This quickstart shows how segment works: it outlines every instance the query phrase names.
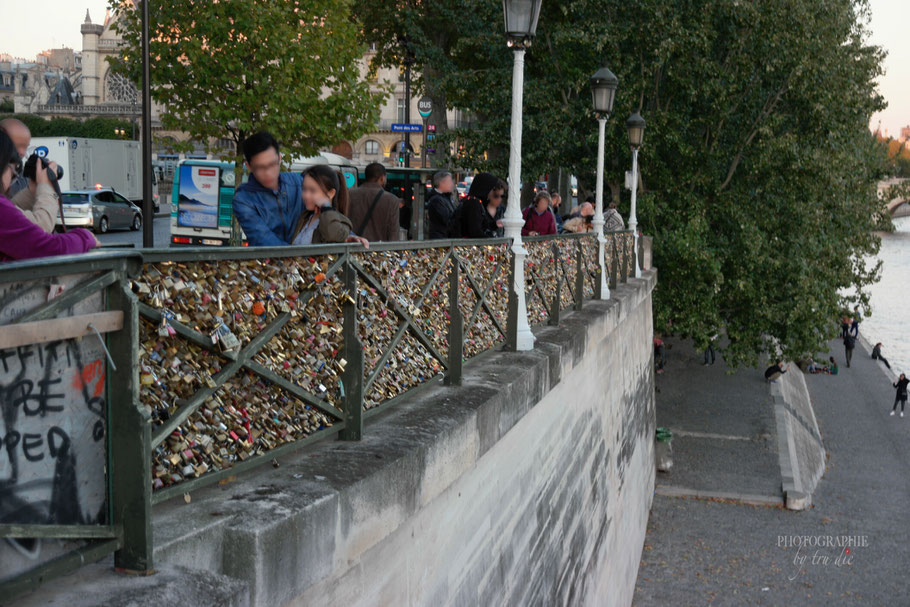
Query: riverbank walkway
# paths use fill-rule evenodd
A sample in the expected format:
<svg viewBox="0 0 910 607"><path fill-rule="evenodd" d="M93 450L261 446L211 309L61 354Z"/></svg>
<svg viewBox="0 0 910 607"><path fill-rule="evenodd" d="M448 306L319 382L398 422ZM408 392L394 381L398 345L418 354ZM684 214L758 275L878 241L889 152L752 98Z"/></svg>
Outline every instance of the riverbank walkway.
<svg viewBox="0 0 910 607"><path fill-rule="evenodd" d="M805 375L829 460L807 511L784 510L772 401L761 370L741 369L729 376L720 355L714 366L702 366L703 353L694 351L690 343L671 340L666 371L657 378L657 424L673 429L674 466L669 473L657 473L658 490L651 511L633 605L661 605L910 604L910 410L904 418L889 416L895 392L883 366L861 347L856 349L851 368L846 368L840 340L828 344L841 367L839 376ZM852 546L838 546L839 536L849 536ZM808 535L808 547L797 546Z"/></svg>

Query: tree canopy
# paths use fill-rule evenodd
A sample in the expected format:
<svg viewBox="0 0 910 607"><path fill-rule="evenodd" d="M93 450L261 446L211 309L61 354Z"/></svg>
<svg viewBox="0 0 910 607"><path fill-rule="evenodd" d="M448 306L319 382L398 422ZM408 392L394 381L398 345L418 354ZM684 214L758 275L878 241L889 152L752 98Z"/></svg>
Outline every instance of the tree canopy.
<svg viewBox="0 0 910 607"><path fill-rule="evenodd" d="M620 77L613 117L608 122L606 179L615 197L632 160L623 123L630 112L639 111L648 123L639 160L642 174L638 216L640 229L654 236L654 261L661 274L654 301L657 329L691 337L700 345L721 329L731 338L725 355L732 364L755 364L763 352L797 358L825 348L824 340L832 335L833 319L846 307L868 302L864 288L877 278L877 267L863 263L880 245L873 231L881 211L875 185L885 168L885 154L868 130L870 116L885 106L874 81L881 74L882 50L867 44L868 0L643 0L633 3L616 0L544 2L536 39L526 58L523 177L527 181L555 167L567 168L590 187L593 183L597 138L588 78L603 64ZM476 0L437 0L433 10L439 14L458 7L465 19L442 23L416 11L398 25L388 22L384 36L407 34L413 39L439 26L451 29L444 45L425 35L418 59L450 105L478 116L473 129L457 130L456 164L506 174L510 112L511 54L505 47L501 4ZM427 2L400 2L419 7Z"/></svg>
<svg viewBox="0 0 910 607"><path fill-rule="evenodd" d="M150 3L151 97L164 108L161 118L164 129L185 132L191 139L209 146L214 140L229 139L234 142L234 155L240 158L240 144L250 133L267 129L276 135L289 155L309 155L345 139L355 139L375 126L384 93L372 93L368 82L361 78L360 61L366 48L358 42L359 29L352 17L350 0L221 0L212 3L192 0L163 0ZM140 9L130 3L110 0L111 9L119 12L116 27L125 42L120 57L110 59L113 69L141 83Z"/></svg>
<svg viewBox="0 0 910 607"><path fill-rule="evenodd" d="M132 126L130 121L121 119L104 117L96 117L83 120L61 117L47 119L34 114L13 114L9 116L0 115L0 119L9 117L21 120L29 129L33 137L78 137L108 139L129 139L132 135ZM117 130L124 131L125 135L118 135Z"/></svg>

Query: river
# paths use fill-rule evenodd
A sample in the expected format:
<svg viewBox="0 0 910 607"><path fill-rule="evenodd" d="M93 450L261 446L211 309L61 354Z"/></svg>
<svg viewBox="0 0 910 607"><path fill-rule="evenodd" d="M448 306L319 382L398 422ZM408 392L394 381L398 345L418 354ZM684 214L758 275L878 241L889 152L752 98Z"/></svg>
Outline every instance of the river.
<svg viewBox="0 0 910 607"><path fill-rule="evenodd" d="M883 263L881 280L870 288L872 313L861 322L860 331L871 344L882 342L884 355L896 373L905 372L910 373L910 217L894 218L895 232L881 234L882 244L878 257Z"/></svg>

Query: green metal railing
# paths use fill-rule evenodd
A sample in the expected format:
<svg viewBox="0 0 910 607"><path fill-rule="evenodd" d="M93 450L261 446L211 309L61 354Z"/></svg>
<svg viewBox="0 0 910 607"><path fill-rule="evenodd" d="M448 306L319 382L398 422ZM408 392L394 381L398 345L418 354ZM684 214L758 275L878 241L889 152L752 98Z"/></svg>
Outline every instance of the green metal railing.
<svg viewBox="0 0 910 607"><path fill-rule="evenodd" d="M360 440L365 419L396 403L401 396L441 375L447 385L461 384L463 363L484 352L513 342L517 331L512 276L514 260L509 239L376 243L367 251L356 245L325 245L309 247L139 250L5 264L0 271L0 299L5 305L38 284L44 289L64 275L79 278L53 299L6 320L0 311L0 331L9 326L75 315L73 306L95 293L104 293L100 311L122 313L122 326L105 334L110 361L105 362L106 514L101 524L77 525L7 523L0 518L0 538L67 538L80 544L59 557L0 581L0 593L18 593L49 577L114 552L118 569L143 572L152 570L151 506L211 484L326 439ZM561 313L599 295L598 241L593 234L527 238L526 294L531 323L558 324ZM607 233L608 272L613 285L634 274L631 232Z"/></svg>

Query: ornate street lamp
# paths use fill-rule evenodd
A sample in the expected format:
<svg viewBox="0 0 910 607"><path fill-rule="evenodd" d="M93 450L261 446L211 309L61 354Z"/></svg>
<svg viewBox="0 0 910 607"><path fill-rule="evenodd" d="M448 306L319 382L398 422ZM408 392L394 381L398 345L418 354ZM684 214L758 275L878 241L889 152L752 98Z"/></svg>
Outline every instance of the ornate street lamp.
<svg viewBox="0 0 910 607"><path fill-rule="evenodd" d="M592 226L597 235L598 241L598 260L601 278L600 287L600 299L610 299L605 260L606 237L603 230L605 222L603 210L605 135L605 128L606 122L612 112L616 89L618 88L618 79L607 67L602 67L592 76L591 81L594 108L599 125L595 215L592 221Z"/></svg>
<svg viewBox="0 0 910 607"><path fill-rule="evenodd" d="M509 337L509 346L519 351L533 349L535 339L529 325L525 297L524 262L528 252L522 244L521 232L524 222L520 209L521 156L524 54L535 36L542 0L503 0L505 27L509 47L513 49L514 56L512 88L512 106L509 169L509 193L506 211L503 218L506 238L511 238L515 268L511 296L515 302L517 334Z"/></svg>
<svg viewBox="0 0 910 607"><path fill-rule="evenodd" d="M626 123L629 141L633 156L632 169L631 200L631 210L628 224L629 229L633 231L634 243L634 260L635 278L641 278L641 272L639 261L639 237L637 227L636 207L637 199L638 171L638 152L641 145L646 124L645 120L635 111L628 119Z"/></svg>

